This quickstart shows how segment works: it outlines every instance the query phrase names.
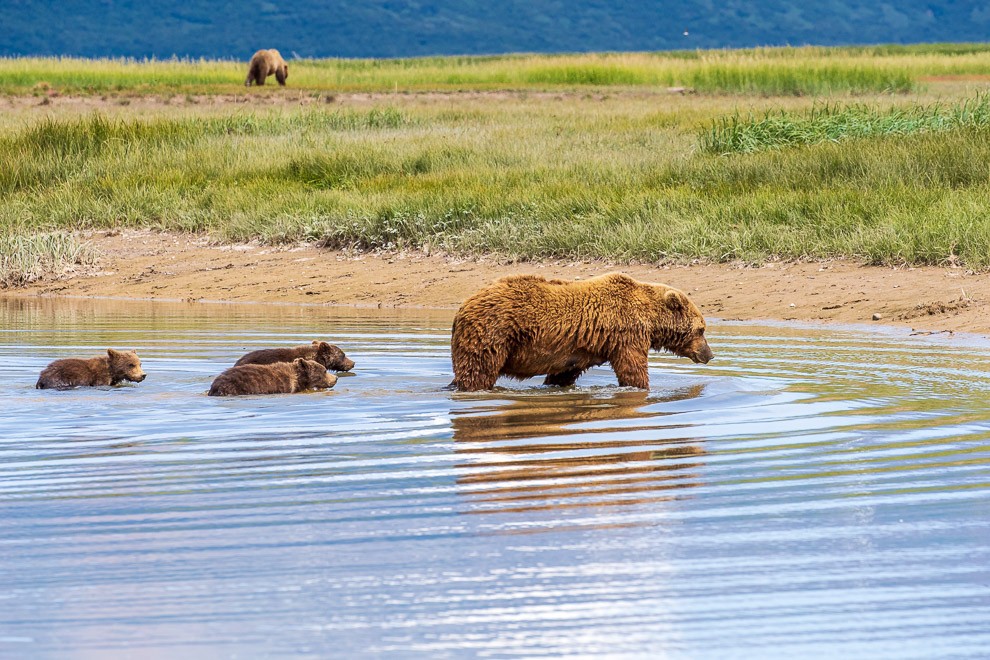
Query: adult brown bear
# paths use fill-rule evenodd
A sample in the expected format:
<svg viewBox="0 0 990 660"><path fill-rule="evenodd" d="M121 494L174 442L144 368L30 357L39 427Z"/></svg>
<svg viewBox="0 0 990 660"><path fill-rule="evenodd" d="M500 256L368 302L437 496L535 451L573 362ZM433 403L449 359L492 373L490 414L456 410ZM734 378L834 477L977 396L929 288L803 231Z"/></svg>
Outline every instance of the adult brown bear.
<svg viewBox="0 0 990 660"><path fill-rule="evenodd" d="M277 49L259 50L251 57L248 74L246 79L245 86L250 86L253 81L257 85L264 85L267 77L274 74L278 82L283 87L286 83L289 68Z"/></svg>
<svg viewBox="0 0 990 660"><path fill-rule="evenodd" d="M700 311L683 292L662 284L642 283L622 274L612 273L579 282L568 282L527 275L502 278L469 298L458 311L453 322L451 347L454 376L453 386L462 391L491 389L500 375L522 379L546 373L545 385L571 386L586 369L609 361L620 385L648 389L648 350L666 350L699 363L706 363L714 356L704 336L705 322Z"/></svg>

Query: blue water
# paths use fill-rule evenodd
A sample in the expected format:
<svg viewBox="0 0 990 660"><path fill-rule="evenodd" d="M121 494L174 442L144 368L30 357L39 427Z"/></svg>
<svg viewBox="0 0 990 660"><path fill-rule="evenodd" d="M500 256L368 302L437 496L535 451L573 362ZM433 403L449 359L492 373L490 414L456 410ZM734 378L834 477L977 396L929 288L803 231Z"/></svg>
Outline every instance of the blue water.
<svg viewBox="0 0 990 660"><path fill-rule="evenodd" d="M990 343L847 330L712 323L708 334L717 359L706 367L664 354L652 357L650 393L618 388L609 368L594 369L572 389L544 389L536 379L482 394L450 393L449 328L453 313L0 298L0 658L466 657L569 656L725 658L740 657L982 658L990 654ZM329 392L266 397L206 398L212 378L250 349L303 343L318 338L339 344L358 365ZM53 358L98 355L108 347L139 350L148 379L140 384L59 392L33 389L38 373Z"/></svg>

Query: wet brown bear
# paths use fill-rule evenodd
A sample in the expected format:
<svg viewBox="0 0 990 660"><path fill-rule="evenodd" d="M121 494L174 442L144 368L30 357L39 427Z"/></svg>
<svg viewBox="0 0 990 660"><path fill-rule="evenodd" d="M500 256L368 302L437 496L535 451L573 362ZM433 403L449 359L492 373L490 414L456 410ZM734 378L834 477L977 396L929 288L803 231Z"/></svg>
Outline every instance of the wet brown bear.
<svg viewBox="0 0 990 660"><path fill-rule="evenodd" d="M328 373L324 366L314 361L300 358L290 362L279 362L265 365L253 364L232 367L221 374L213 381L208 395L212 396L294 393L310 389L322 389L331 388L337 383L337 376Z"/></svg>
<svg viewBox="0 0 990 660"><path fill-rule="evenodd" d="M322 341L314 341L309 345L302 345L291 348L261 349L246 354L236 362L234 366L240 366L248 364L270 364L278 362L290 362L298 358L316 361L328 369L334 371L349 371L354 368L355 364L339 347Z"/></svg>
<svg viewBox="0 0 990 660"><path fill-rule="evenodd" d="M249 71L246 79L245 86L250 86L253 81L257 85L264 85L267 77L274 74L279 84L284 87L288 74L288 67L278 50L271 49L267 50L258 50L252 57L249 63Z"/></svg>
<svg viewBox="0 0 990 660"><path fill-rule="evenodd" d="M641 283L625 275L613 273L578 282L568 282L527 275L502 278L470 297L459 309L453 322L451 347L454 376L453 386L464 392L492 388L500 374L520 379L546 374L546 385L569 386L588 368L610 362L620 385L648 389L648 350L665 350L704 364L714 357L704 336L705 322L701 313L682 291L660 284Z"/></svg>
<svg viewBox="0 0 990 660"><path fill-rule="evenodd" d="M36 385L37 389L61 389L79 386L99 386L116 385L125 380L141 383L147 375L142 371L140 361L135 351L119 351L107 348L107 355L89 359L73 358L60 359L52 362L42 371Z"/></svg>

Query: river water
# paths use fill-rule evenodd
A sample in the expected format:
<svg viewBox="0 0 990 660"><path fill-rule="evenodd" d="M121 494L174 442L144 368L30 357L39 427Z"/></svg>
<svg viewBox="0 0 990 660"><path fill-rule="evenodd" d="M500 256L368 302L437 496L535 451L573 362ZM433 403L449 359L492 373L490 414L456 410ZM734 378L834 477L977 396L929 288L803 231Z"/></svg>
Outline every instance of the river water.
<svg viewBox="0 0 990 660"><path fill-rule="evenodd" d="M990 656L990 346L976 339L911 337L906 332L711 323L708 336L717 358L707 367L667 355L653 356L650 393L617 388L610 369L593 369L573 389L544 389L536 379L480 394L450 393L449 330L452 312L54 300L0 299L0 658L486 657L524 656L973 658ZM310 342L318 337L339 344L358 365L330 391L268 397L214 398L204 396L213 377L250 349ZM53 358L99 355L107 347L138 350L148 377L142 384L57 392L33 389L38 373Z"/></svg>

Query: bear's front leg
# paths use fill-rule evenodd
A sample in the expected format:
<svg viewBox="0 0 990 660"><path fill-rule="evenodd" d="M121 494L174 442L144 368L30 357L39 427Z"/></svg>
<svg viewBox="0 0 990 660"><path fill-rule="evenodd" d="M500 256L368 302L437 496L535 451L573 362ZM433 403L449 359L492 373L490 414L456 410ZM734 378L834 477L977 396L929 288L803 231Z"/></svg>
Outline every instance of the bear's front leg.
<svg viewBox="0 0 990 660"><path fill-rule="evenodd" d="M624 387L633 387L641 389L649 389L648 362L648 356L645 351L641 352L620 352L610 360L611 365L620 385Z"/></svg>

